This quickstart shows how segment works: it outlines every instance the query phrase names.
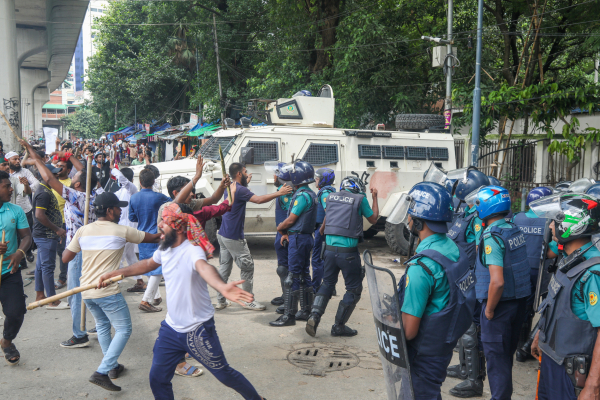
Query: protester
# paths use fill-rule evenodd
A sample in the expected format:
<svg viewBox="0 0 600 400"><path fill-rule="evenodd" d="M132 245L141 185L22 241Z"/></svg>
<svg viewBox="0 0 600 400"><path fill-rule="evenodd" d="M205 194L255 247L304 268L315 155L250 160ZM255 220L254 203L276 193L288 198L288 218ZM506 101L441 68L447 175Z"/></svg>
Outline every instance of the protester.
<svg viewBox="0 0 600 400"><path fill-rule="evenodd" d="M106 159L106 155L102 152L100 152L95 155L95 166L97 167L97 171L98 179L102 188L105 188L110 178L110 173L111 169L112 159L108 160Z"/></svg>
<svg viewBox="0 0 600 400"><path fill-rule="evenodd" d="M56 265L57 246L59 240L65 240L66 230L62 228L62 218L56 198L53 194L51 189L43 180L38 186L33 199L33 207L35 211L34 217L33 234L33 239L37 246L37 256L35 274L35 280L36 302L56 294L55 290L54 273ZM52 303L45 308L52 310L67 309L68 305L60 300ZM52 174L56 174L61 170L49 164L45 165Z"/></svg>
<svg viewBox="0 0 600 400"><path fill-rule="evenodd" d="M143 169L139 175L141 190L132 196L129 205L129 220L138 223L138 229L145 232L153 233L157 233L157 218L159 209L162 204L170 201L170 198L161 193L153 192L152 187L155 182L155 176L151 169ZM147 287L139 307L140 310L147 312L157 312L162 311L162 307L157 307L162 300L159 300L158 289L162 275L162 271L159 267L157 270L147 273L150 277L148 281ZM139 245L139 256L140 260L151 258L158 245L153 243L147 243Z"/></svg>
<svg viewBox="0 0 600 400"><path fill-rule="evenodd" d="M5 244L0 243L0 254L5 254L1 268L0 302L4 316L3 336L0 341L0 345L7 363L12 366L16 366L20 360L20 354L13 343L22 325L26 311L25 296L22 277L19 267L21 259L25 258L25 252L32 244L31 234L25 213L22 208L10 202L13 191L8 173L0 170L0 222L5 233ZM20 242L17 246L18 238Z"/></svg>
<svg viewBox="0 0 600 400"><path fill-rule="evenodd" d="M140 152L136 152L137 158L132 161L131 164L132 166L149 164L149 161L146 155L143 151L138 151Z"/></svg>
<svg viewBox="0 0 600 400"><path fill-rule="evenodd" d="M60 262L60 272L59 277L55 284L55 289L61 289L66 286L68 270L68 264L62 262L62 253L66 245L66 238L58 241L57 252ZM57 174L58 180L65 186L70 187L71 183L71 180L69 176L74 169L71 161L62 159L59 159L56 163L56 167L61 169ZM58 203L58 206L61 213L62 221L62 228L66 230L64 214L65 200L61 194L52 189L52 191Z"/></svg>
<svg viewBox="0 0 600 400"><path fill-rule="evenodd" d="M249 293L253 293L253 283L254 263L244 236L244 226L246 206L248 201L257 204L263 204L281 196L289 194L293 189L286 185L274 193L258 196L246 188L252 177L241 163L232 163L229 168L229 173L233 180L238 183L235 201L232 205L232 210L223 216L221 226L217 236L220 247L219 256L220 260L219 273L226 283L231 273L234 259L241 271L241 276L244 281L243 289ZM256 301L243 304L244 308L251 310L266 310L265 306ZM225 308L227 303L224 297L218 293L217 310Z"/></svg>
<svg viewBox="0 0 600 400"><path fill-rule="evenodd" d="M207 255L212 249L199 223L193 216L183 213L179 205L171 204L163 210L161 229L164 233L160 246L151 259L141 261L132 266L101 276L98 280L100 288L103 281L119 274L130 276L152 271L162 265L164 269L167 295L167 300L170 306L166 318L161 324L157 340L154 346L154 355L150 375L150 384L155 399L174 399L171 381L177 364L186 352L207 368L219 381L237 391L245 399L258 400L263 399L247 379L227 363L215 329L214 314L207 286L208 284L229 300L242 304L253 303L253 295L237 287L242 281L224 283L214 267L207 262Z"/></svg>
<svg viewBox="0 0 600 400"><path fill-rule="evenodd" d="M143 232L127 226L118 225L121 214L121 207L127 206L126 202L120 201L114 193L104 192L96 197L94 203L97 221L79 228L63 254L63 260L68 263L75 258L76 254L81 252L83 261L80 281L81 285L86 285L97 281L101 275L118 270L125 243L158 243L160 235ZM118 363L118 358L123 350L132 332L132 325L128 306L117 285L81 293L86 305L94 317L99 340L104 356L102 362L90 378L90 382L110 391L120 391L121 388L113 384L111 379L116 379L124 369L123 365ZM111 338L111 325L115 330L114 338Z"/></svg>

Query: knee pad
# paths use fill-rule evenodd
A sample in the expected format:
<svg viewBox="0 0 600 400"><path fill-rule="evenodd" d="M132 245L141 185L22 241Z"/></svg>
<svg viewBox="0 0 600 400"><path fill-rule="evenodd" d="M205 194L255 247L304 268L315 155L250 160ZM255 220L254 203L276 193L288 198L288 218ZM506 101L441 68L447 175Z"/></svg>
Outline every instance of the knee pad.
<svg viewBox="0 0 600 400"><path fill-rule="evenodd" d="M286 277L284 282L284 286L286 289L290 289L292 287L293 283L293 274L290 272L289 272Z"/></svg>
<svg viewBox="0 0 600 400"><path fill-rule="evenodd" d="M356 305L359 301L361 298L362 289L363 289L362 285L358 287L353 289L347 290L345 295L344 296L344 300L351 300L347 303L350 304Z"/></svg>
<svg viewBox="0 0 600 400"><path fill-rule="evenodd" d="M279 264L276 271L279 277L285 279L287 276L289 272L288 267L280 265Z"/></svg>

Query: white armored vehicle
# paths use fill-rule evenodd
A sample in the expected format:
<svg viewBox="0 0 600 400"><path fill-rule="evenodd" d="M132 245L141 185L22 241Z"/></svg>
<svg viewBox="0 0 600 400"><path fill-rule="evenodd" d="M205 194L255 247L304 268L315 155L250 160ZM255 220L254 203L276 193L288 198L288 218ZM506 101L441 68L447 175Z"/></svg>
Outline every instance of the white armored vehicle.
<svg viewBox="0 0 600 400"><path fill-rule="evenodd" d="M273 175L265 169L264 162L277 161L292 162L292 157L311 163L315 169L325 166L336 171L336 188L343 178L355 172L361 176L364 172L369 174L367 192L372 187L378 190L380 217L376 225L371 225L364 219L365 238L369 238L384 230L391 249L405 255L408 249L408 231L401 225L386 224L386 219L402 193L406 193L416 183L422 181L424 173L433 161L438 167L448 170L456 168L453 136L449 134L430 132L426 129L390 131L334 128L334 100L332 88L325 84L316 97L305 96L266 101L264 114L267 126L237 125L215 131L210 139L201 147L200 152L206 163L201 180L197 184L196 193L209 197L214 191L224 176L220 165L218 148L222 147L226 167L235 162L242 162L253 176L248 188L256 194L260 195L276 191ZM275 235L275 200L264 204L247 203L245 230L246 236ZM182 175L190 178L194 175L196 161L191 159L155 163L161 174L159 178L163 192L167 194L167 180L173 176ZM220 221L211 221L207 226L207 234L214 241ZM134 166L136 179L143 166ZM440 119L432 118L439 125ZM371 201L371 195L367 193L367 198Z"/></svg>

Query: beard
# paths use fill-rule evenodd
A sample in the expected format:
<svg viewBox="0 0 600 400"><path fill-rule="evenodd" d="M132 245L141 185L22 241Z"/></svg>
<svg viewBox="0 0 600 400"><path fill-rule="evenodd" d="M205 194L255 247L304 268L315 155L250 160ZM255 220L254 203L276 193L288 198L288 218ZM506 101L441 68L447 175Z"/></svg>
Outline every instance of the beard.
<svg viewBox="0 0 600 400"><path fill-rule="evenodd" d="M159 250L163 251L168 249L171 248L176 241L177 239L177 233L174 229L169 233L164 235L164 239L159 243Z"/></svg>
<svg viewBox="0 0 600 400"><path fill-rule="evenodd" d="M9 164L9 166L12 171L19 172L22 168L23 167L19 164L15 165L11 164Z"/></svg>
<svg viewBox="0 0 600 400"><path fill-rule="evenodd" d="M241 180L241 185L245 187L249 186L248 185L248 181L246 176L244 175L242 175Z"/></svg>
<svg viewBox="0 0 600 400"><path fill-rule="evenodd" d="M280 183L278 178L277 177L274 181L273 185L277 188L279 187Z"/></svg>

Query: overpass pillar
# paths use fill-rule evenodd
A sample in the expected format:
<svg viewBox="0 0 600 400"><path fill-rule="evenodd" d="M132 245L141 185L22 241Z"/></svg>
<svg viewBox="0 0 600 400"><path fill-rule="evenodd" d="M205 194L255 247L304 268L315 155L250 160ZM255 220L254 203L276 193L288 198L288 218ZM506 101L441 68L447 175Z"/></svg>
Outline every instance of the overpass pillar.
<svg viewBox="0 0 600 400"><path fill-rule="evenodd" d="M22 103L22 133L24 138L28 138L32 137L35 131L35 113L41 113L41 105L38 111L34 100L34 92L38 86L43 85L51 80L51 73L46 69L41 69L23 68L23 66L20 70L21 95Z"/></svg>
<svg viewBox="0 0 600 400"><path fill-rule="evenodd" d="M43 137L43 116L42 118L43 106L50 100L49 89L43 86L41 87L37 87L33 92L33 122L34 136L37 138Z"/></svg>
<svg viewBox="0 0 600 400"><path fill-rule="evenodd" d="M17 55L17 39L15 13L15 0L0 0L0 80L3 84L0 84L0 106L15 131L17 135L21 135L21 130L20 121L21 117L19 83L19 71ZM4 144L5 151L12 150L19 150L20 146L3 119L0 122L0 138Z"/></svg>

